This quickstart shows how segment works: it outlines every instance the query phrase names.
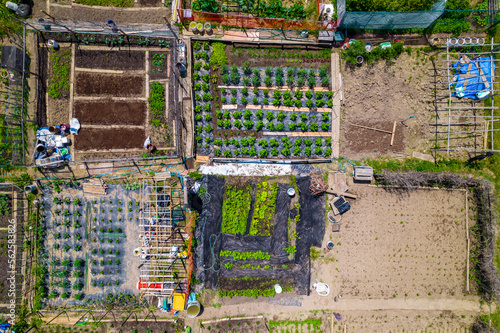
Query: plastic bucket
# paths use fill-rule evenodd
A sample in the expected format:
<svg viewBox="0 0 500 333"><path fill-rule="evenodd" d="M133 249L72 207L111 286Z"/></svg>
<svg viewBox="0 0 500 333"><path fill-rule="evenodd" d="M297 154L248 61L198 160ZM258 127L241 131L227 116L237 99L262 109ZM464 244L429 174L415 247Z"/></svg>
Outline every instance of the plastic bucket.
<svg viewBox="0 0 500 333"><path fill-rule="evenodd" d="M363 63L364 59L362 56L358 56L356 60L358 65L361 65Z"/></svg>
<svg viewBox="0 0 500 333"><path fill-rule="evenodd" d="M47 43L48 46L53 48L55 49L59 49L59 45L55 40L51 39L49 39Z"/></svg>
<svg viewBox="0 0 500 333"><path fill-rule="evenodd" d="M189 26L190 30L192 31L196 30L197 23L193 21L192 21Z"/></svg>
<svg viewBox="0 0 500 333"><path fill-rule="evenodd" d="M465 43L466 44L471 44L471 37L465 37L463 38Z"/></svg>
<svg viewBox="0 0 500 333"><path fill-rule="evenodd" d="M197 301L191 301L189 302L188 302L186 311L189 318L194 318L198 316L200 312L200 303Z"/></svg>
<svg viewBox="0 0 500 333"><path fill-rule="evenodd" d="M279 284L275 284L274 287L276 294L281 294L283 290L281 286Z"/></svg>
<svg viewBox="0 0 500 333"><path fill-rule="evenodd" d="M474 37L472 37L471 40L471 44L477 44L478 42L478 38Z"/></svg>
<svg viewBox="0 0 500 333"><path fill-rule="evenodd" d="M330 240L327 244L327 248L330 250L332 250L334 247L334 243L331 241Z"/></svg>
<svg viewBox="0 0 500 333"><path fill-rule="evenodd" d="M485 43L485 39L481 37L482 38L478 38L478 45L484 45Z"/></svg>
<svg viewBox="0 0 500 333"><path fill-rule="evenodd" d="M291 197L293 197L295 194L295 190L294 188L290 188L287 190L287 194Z"/></svg>
<svg viewBox="0 0 500 333"><path fill-rule="evenodd" d="M197 27L196 25L198 31L201 33L204 31L204 27L203 23L197 23Z"/></svg>
<svg viewBox="0 0 500 333"><path fill-rule="evenodd" d="M457 44L458 40L456 38L452 38L448 40L449 44L449 45L453 46Z"/></svg>
<svg viewBox="0 0 500 333"><path fill-rule="evenodd" d="M204 29L207 33L211 31L212 29L211 24L208 22L207 21L204 25Z"/></svg>
<svg viewBox="0 0 500 333"><path fill-rule="evenodd" d="M465 44L465 40L463 38L459 38L457 44L459 46L463 46Z"/></svg>
<svg viewBox="0 0 500 333"><path fill-rule="evenodd" d="M38 144L36 147L36 151L40 153L44 152L45 150L45 145L42 143Z"/></svg>

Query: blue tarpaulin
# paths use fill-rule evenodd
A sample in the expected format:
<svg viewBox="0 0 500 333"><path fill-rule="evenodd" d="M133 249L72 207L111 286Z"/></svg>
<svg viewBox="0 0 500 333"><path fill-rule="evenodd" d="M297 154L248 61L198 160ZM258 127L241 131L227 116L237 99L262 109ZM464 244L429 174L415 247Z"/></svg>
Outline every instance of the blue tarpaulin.
<svg viewBox="0 0 500 333"><path fill-rule="evenodd" d="M467 83L464 92L464 97L472 99L479 99L477 93L484 90L491 90L485 86L484 77L491 87L493 83L492 72L493 74L496 66L494 60L492 62L490 57L480 57L482 58L471 59L470 63L460 64L460 62L454 63L450 66L456 70L456 79L453 83L455 84L453 96L457 96L457 89L463 88L466 79L467 77ZM484 78L480 73L479 68L483 71ZM493 69L491 67L493 63Z"/></svg>

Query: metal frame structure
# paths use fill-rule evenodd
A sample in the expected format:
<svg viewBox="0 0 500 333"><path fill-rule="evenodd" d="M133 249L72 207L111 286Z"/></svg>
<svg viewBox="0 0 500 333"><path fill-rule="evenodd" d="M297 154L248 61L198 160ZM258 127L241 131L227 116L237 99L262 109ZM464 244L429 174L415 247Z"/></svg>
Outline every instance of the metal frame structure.
<svg viewBox="0 0 500 333"><path fill-rule="evenodd" d="M461 52L459 48L451 46L449 38L445 46L446 52L441 54L446 58L442 59L442 64L441 68L435 68L435 124L431 124L435 129L435 135L436 145L433 151L446 151L447 156L454 151L464 151L475 154L487 152L500 152L494 144L494 135L500 128L495 128L495 122L500 121L500 116L495 114L494 110L500 108L494 105L494 98L491 98L491 106L482 106L484 100L477 100L454 97L452 89L454 75L450 70L450 65L459 61L461 55L466 55L472 58L484 56L490 56L490 68L497 66L500 59L495 59L495 54L499 54L498 48L500 44L495 44L492 38L490 44L481 45L490 49L486 52ZM499 77L492 72L492 83L489 88L490 92L489 98L500 92L495 86L495 79ZM441 146L442 141L446 144Z"/></svg>
<svg viewBox="0 0 500 333"><path fill-rule="evenodd" d="M140 256L139 277L139 283L138 287L141 291L141 296L172 296L175 291L186 293L188 284L189 268L186 257L181 254L188 240L188 235L184 230L186 223L183 207L184 201L180 179L162 174L151 178L144 178L141 196L141 214L139 227L140 237L140 246L138 255Z"/></svg>

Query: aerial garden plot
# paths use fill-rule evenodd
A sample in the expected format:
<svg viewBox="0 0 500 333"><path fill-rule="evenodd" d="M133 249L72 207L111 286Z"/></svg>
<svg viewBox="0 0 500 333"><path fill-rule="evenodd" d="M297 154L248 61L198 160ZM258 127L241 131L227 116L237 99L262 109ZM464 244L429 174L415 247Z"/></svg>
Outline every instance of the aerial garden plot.
<svg viewBox="0 0 500 333"><path fill-rule="evenodd" d="M231 48L220 42L214 43L195 41L193 45L193 85L195 129L195 138L198 154L228 158L291 158L302 159L331 157L332 151L332 110L334 93L331 89L331 78L330 51L297 49L284 50L278 49Z"/></svg>
<svg viewBox="0 0 500 333"><path fill-rule="evenodd" d="M198 278L208 289L218 289L218 297L228 297L243 296L256 298L260 296L270 297L275 295L275 285L279 283L284 293L293 291L299 294L309 294L309 248L312 243L320 245L324 227L324 216L325 210L324 197L315 197L310 194L309 188L310 182L309 178L281 177L275 178L253 177L234 177L225 179L212 176L205 176L205 191L210 194L210 202L203 207L197 226L202 234L201 244L198 248L198 261L204 268L198 271ZM315 236L309 236L309 229L314 227L316 231ZM295 191L296 195L289 196L289 190ZM307 219L301 220L302 214L307 214Z"/></svg>
<svg viewBox="0 0 500 333"><path fill-rule="evenodd" d="M133 274L139 260L132 255L132 248L138 245L139 193L139 185L108 185L108 196L97 196L84 193L79 183L55 180L46 183L43 192L43 201L41 222L43 243L45 249L41 261L46 270L45 279L47 294L47 305L52 307L70 305L95 304L118 302L131 305L139 303L133 293L136 292L137 274Z"/></svg>
<svg viewBox="0 0 500 333"><path fill-rule="evenodd" d="M61 45L59 51L47 47L39 37L39 68L47 94L39 97L37 109L41 126L56 126L67 123L72 118L78 118L81 124L81 131L71 139L74 141L70 149L74 161L89 158L131 157L141 155L147 158L150 154L163 155L176 155L176 116L173 111L175 103L170 78L172 70L171 40L162 38L122 37L107 35L77 35L57 33L49 33L42 37L54 39ZM156 148L150 153L144 153L143 144L147 137L151 137L152 145Z"/></svg>

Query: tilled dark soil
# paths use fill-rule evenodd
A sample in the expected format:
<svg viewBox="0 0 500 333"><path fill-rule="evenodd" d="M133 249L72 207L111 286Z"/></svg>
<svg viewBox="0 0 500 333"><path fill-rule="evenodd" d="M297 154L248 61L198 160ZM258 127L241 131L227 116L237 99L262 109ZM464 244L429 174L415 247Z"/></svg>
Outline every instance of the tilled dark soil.
<svg viewBox="0 0 500 333"><path fill-rule="evenodd" d="M119 70L143 70L145 67L145 55L142 51L112 50L108 51L88 50L78 50L75 55L76 56L75 63L75 67L86 68L114 69Z"/></svg>
<svg viewBox="0 0 500 333"><path fill-rule="evenodd" d="M142 148L145 138L145 130L141 128L126 129L128 128L120 129L113 128L105 129L101 128L97 129L93 128L83 128L75 139L75 150L90 150L113 149Z"/></svg>
<svg viewBox="0 0 500 333"><path fill-rule="evenodd" d="M116 101L111 99L104 101L75 101L74 106L74 117L78 118L82 124L110 125L112 124L135 125L144 125L146 114L146 101Z"/></svg>
<svg viewBox="0 0 500 333"><path fill-rule="evenodd" d="M77 96L104 96L125 97L144 96L144 76L140 75L123 75L101 74L81 72L76 74L76 82L75 91Z"/></svg>

